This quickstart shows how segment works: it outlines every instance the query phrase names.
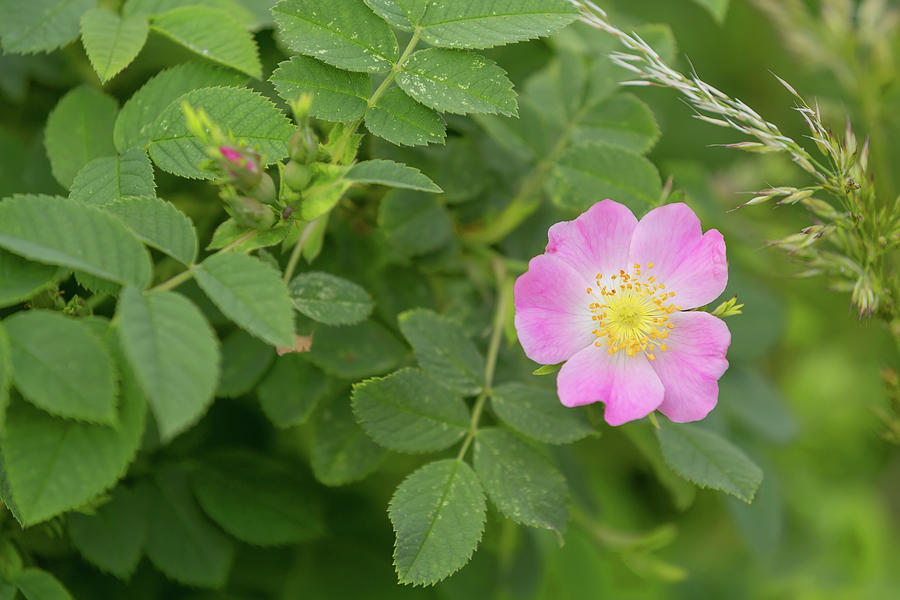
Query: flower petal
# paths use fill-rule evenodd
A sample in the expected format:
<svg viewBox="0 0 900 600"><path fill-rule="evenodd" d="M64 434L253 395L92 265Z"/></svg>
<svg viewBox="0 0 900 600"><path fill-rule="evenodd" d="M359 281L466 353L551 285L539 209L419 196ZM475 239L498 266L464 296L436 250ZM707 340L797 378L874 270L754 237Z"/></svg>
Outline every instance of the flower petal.
<svg viewBox="0 0 900 600"><path fill-rule="evenodd" d="M721 294L727 284L727 270L724 239L717 230L710 230L703 234L700 222L695 213L684 203L674 203L654 209L642 218L635 229L631 242L628 263L654 264L651 274L669 290L676 292L673 302L685 309L701 306L710 302Z"/></svg>
<svg viewBox="0 0 900 600"><path fill-rule="evenodd" d="M678 312L671 315L670 320L674 326L667 340L667 351L655 353L656 359L650 363L665 387L665 395L659 410L675 423L701 420L716 406L718 395L718 380L729 366L725 356L731 340L730 332L722 320L704 312Z"/></svg>
<svg viewBox="0 0 900 600"><path fill-rule="evenodd" d="M542 364L554 364L565 360L592 343L594 336L591 332L595 329L589 308L591 298L586 291L587 285L579 274L566 263L551 255L544 254L533 258L529 264L529 270L517 279L514 290L515 306L515 324L520 342L528 358Z"/></svg>
<svg viewBox="0 0 900 600"><path fill-rule="evenodd" d="M628 252L632 234L638 222L630 210L622 204L607 199L596 203L589 209L574 220L557 223L549 229L546 252L559 258L574 268L586 279L589 285L593 283L598 272L609 273L617 273L619 269L627 266Z"/></svg>
<svg viewBox="0 0 900 600"><path fill-rule="evenodd" d="M645 416L657 408L663 400L663 386L646 357L642 355L631 357L621 351L610 356L605 348L598 348L592 345L577 353L562 367L557 378L558 395L563 405L571 407L584 405L599 401L606 404L604 419L611 425L616 426Z"/></svg>

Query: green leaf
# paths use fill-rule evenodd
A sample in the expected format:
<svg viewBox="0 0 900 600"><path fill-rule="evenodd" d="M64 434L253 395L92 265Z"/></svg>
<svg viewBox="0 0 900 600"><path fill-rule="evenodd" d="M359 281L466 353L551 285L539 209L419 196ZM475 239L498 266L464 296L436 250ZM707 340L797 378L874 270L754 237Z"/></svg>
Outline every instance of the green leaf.
<svg viewBox="0 0 900 600"><path fill-rule="evenodd" d="M219 353L214 333L198 308L183 296L171 291L152 292L145 295L130 286L122 290L117 309L118 332L122 349L145 393L153 411L163 441L169 440L189 427L203 415L212 401L219 370Z"/></svg>
<svg viewBox="0 0 900 600"><path fill-rule="evenodd" d="M446 127L441 116L432 110L415 101L397 87L390 87L365 114L365 125L371 133L395 144L409 146L443 142L446 136Z"/></svg>
<svg viewBox="0 0 900 600"><path fill-rule="evenodd" d="M122 9L123 16L142 16L150 18L158 16L174 9L183 7L187 5L194 5L221 10L228 13L231 18L237 21L246 29L253 29L258 24L258 19L246 5L246 0L126 0ZM256 0L271 5L275 0Z"/></svg>
<svg viewBox="0 0 900 600"><path fill-rule="evenodd" d="M428 4L428 0L363 0L374 12L393 26L406 31L412 31L417 23L420 21L426 10Z"/></svg>
<svg viewBox="0 0 900 600"><path fill-rule="evenodd" d="M143 148L150 144L153 126L158 116L174 101L184 94L192 90L214 86L240 86L246 81L246 76L208 64L196 63L185 63L162 71L147 82L124 104L115 122L114 135L115 146L121 153L135 146Z"/></svg>
<svg viewBox="0 0 900 600"><path fill-rule="evenodd" d="M290 353L276 359L275 364L257 388L257 395L263 411L272 423L278 427L285 428L306 423L319 401L328 393L328 378L320 371L296 353Z"/></svg>
<svg viewBox="0 0 900 600"><path fill-rule="evenodd" d="M104 571L112 574L121 579L129 579L134 572L142 555L148 531L148 497L135 490L120 485L113 490L110 500L99 508L94 514L72 513L67 519L70 538L83 557Z"/></svg>
<svg viewBox="0 0 900 600"><path fill-rule="evenodd" d="M54 266L32 262L14 254L0 250L0 306L9 306L27 299L51 284L57 279L60 269Z"/></svg>
<svg viewBox="0 0 900 600"><path fill-rule="evenodd" d="M159 167L171 173L188 178L208 179L214 177L210 172L202 170L200 166L207 158L202 145L188 129L185 120L182 103L187 102L195 109L203 109L214 122L251 146L257 148L268 164L287 156L287 142L294 130L290 121L272 102L258 93L245 88L204 88L191 91L169 105L157 118L152 129L150 143L150 156Z"/></svg>
<svg viewBox="0 0 900 600"><path fill-rule="evenodd" d="M269 458L241 451L233 451L217 456L206 462L193 476L193 488L200 504L206 513L228 533L245 542L263 546L293 544L309 540L321 535L323 528L321 507L310 497L307 486L296 475L294 470Z"/></svg>
<svg viewBox="0 0 900 600"><path fill-rule="evenodd" d="M695 425L667 423L656 431L664 459L678 474L700 486L714 488L735 496L749 503L752 499L762 480L763 471L739 449L718 435Z"/></svg>
<svg viewBox="0 0 900 600"><path fill-rule="evenodd" d="M448 318L426 309L415 309L401 314L398 319L401 331L413 348L420 365L437 381L460 393L473 395L479 393L483 385L484 369L484 360L474 344L466 336L460 324Z"/></svg>
<svg viewBox="0 0 900 600"><path fill-rule="evenodd" d="M80 86L67 93L49 114L45 131L45 145L54 177L66 188L71 185L76 174L83 166L95 158L114 155L116 153L112 137L113 130L118 111L118 105L115 99L87 86Z"/></svg>
<svg viewBox="0 0 900 600"><path fill-rule="evenodd" d="M125 196L155 196L156 190L152 165L146 153L141 148L132 148L119 155L94 159L79 170L73 181L69 198L86 204L105 206Z"/></svg>
<svg viewBox="0 0 900 600"><path fill-rule="evenodd" d="M613 198L639 214L659 202L662 186L656 167L646 158L622 148L606 144L592 143L573 147L564 152L553 168L553 172L548 184L555 202L564 208L578 211L585 210L600 198Z"/></svg>
<svg viewBox="0 0 900 600"><path fill-rule="evenodd" d="M491 404L494 411L501 420L514 429L533 439L552 444L566 444L576 441L594 433L584 410L577 408L566 408L560 402L555 391L519 383L507 383L491 388Z"/></svg>
<svg viewBox="0 0 900 600"><path fill-rule="evenodd" d="M294 307L300 312L313 320L330 325L352 325L365 319L372 313L373 305L372 300L368 293L359 285L346 279L322 272L308 272L297 275L291 282L289 288Z"/></svg>
<svg viewBox="0 0 900 600"><path fill-rule="evenodd" d="M0 40L5 54L13 53L20 54L54 50L76 39L79 34L79 20L84 12L94 7L96 0L32 0L25 2L18 0L0 0Z"/></svg>
<svg viewBox="0 0 900 600"><path fill-rule="evenodd" d="M407 191L396 191L386 195L379 206L378 225L388 239L406 254L417 255L428 253L447 244L453 236L453 224L450 214L437 198Z"/></svg>
<svg viewBox="0 0 900 600"><path fill-rule="evenodd" d="M419 585L432 585L454 573L468 562L479 543L484 527L486 512L484 493L475 474L467 464L458 460L446 459L430 463L416 470L398 486L390 502L388 511L396 536L394 562L400 583Z"/></svg>
<svg viewBox="0 0 900 600"><path fill-rule="evenodd" d="M462 51L431 48L416 52L409 57L396 77L397 84L415 100L435 110L460 114L473 113L498 113L510 116L517 115L516 93L504 70L492 61L478 54Z"/></svg>
<svg viewBox="0 0 900 600"><path fill-rule="evenodd" d="M228 219L220 224L216 229L211 240L206 249L214 250L223 248L252 232L255 234L232 248L236 252L247 253L257 249L275 245L281 243L290 231L292 224L277 225L270 229L262 231L248 228L241 226L233 219Z"/></svg>
<svg viewBox="0 0 900 600"><path fill-rule="evenodd" d="M52 574L37 568L28 568L23 570L17 579L16 584L26 600L74 600L66 589Z"/></svg>
<svg viewBox="0 0 900 600"><path fill-rule="evenodd" d="M203 6L186 6L173 9L154 18L152 25L153 29L194 52L206 58L245 73L257 79L262 78L262 67L259 59L257 47L252 35L226 11Z"/></svg>
<svg viewBox="0 0 900 600"><path fill-rule="evenodd" d="M146 17L138 16L121 18L117 13L107 9L95 8L81 16L81 26L82 42L89 59L101 82L106 83L132 62L145 44L149 31Z"/></svg>
<svg viewBox="0 0 900 600"><path fill-rule="evenodd" d="M397 188L403 188L433 193L440 193L444 191L416 168L389 160L381 159L375 159L359 162L352 166L345 176L346 179L360 183L366 183L377 184Z"/></svg>
<svg viewBox="0 0 900 600"><path fill-rule="evenodd" d="M114 282L144 287L150 282L152 267L149 254L134 235L114 217L96 208L58 197L21 195L0 201L0 247L30 259L80 270Z"/></svg>
<svg viewBox="0 0 900 600"><path fill-rule="evenodd" d="M641 422L627 423L622 429L648 462L660 484L668 491L676 508L680 510L685 510L691 506L696 495L696 487L674 472L664 459L652 425Z"/></svg>
<svg viewBox="0 0 900 600"><path fill-rule="evenodd" d="M381 72L389 70L398 57L399 51L396 39L389 26L359 0L282 0L271 9L283 38L290 48L302 54L311 56L337 67L353 71L370 72Z"/></svg>
<svg viewBox="0 0 900 600"><path fill-rule="evenodd" d="M708 11L720 25L724 23L729 6L730 0L694 0L695 3L700 5Z"/></svg>
<svg viewBox="0 0 900 600"><path fill-rule="evenodd" d="M349 400L342 397L333 399L320 408L312 422L311 464L316 480L328 486L339 486L363 479L376 469L386 455L386 451L372 441L354 420Z"/></svg>
<svg viewBox="0 0 900 600"><path fill-rule="evenodd" d="M315 330L311 349L305 356L314 364L326 372L342 379L355 380L374 375L380 375L397 367L407 354L405 347L394 335L383 326L371 320L367 320L357 325L337 327L320 327Z"/></svg>
<svg viewBox="0 0 900 600"><path fill-rule="evenodd" d="M146 546L147 555L154 565L169 577L184 584L201 587L220 588L225 584L234 559L235 549L233 541L220 532L202 513L191 493L190 484L186 473L174 467L170 467L156 474L150 497L151 508L149 533Z"/></svg>
<svg viewBox="0 0 900 600"><path fill-rule="evenodd" d="M372 91L371 81L368 75L361 73L348 72L306 56L294 56L290 60L280 63L269 79L283 99L289 102L298 99L302 93L311 93L314 99L309 113L314 117L332 121L349 122L360 118L365 114L369 97Z"/></svg>
<svg viewBox="0 0 900 600"><path fill-rule="evenodd" d="M504 515L516 522L533 527L549 529L560 533L564 531L568 518L568 505L569 493L565 478L548 459L510 432L497 428L479 429L475 441L474 468L489 497Z"/></svg>
<svg viewBox="0 0 900 600"><path fill-rule="evenodd" d="M318 218L329 212L340 200L346 190L350 187L351 183L343 178L347 168L340 165L325 164L316 162L311 165L312 181L304 192L301 213L303 219L308 222Z"/></svg>
<svg viewBox="0 0 900 600"><path fill-rule="evenodd" d="M293 308L287 287L276 270L262 261L246 255L230 252L210 256L195 271L195 278L201 288L225 316L250 333L272 345L291 347L294 343Z"/></svg>
<svg viewBox="0 0 900 600"><path fill-rule="evenodd" d="M3 497L6 504L16 507L17 517L24 526L30 526L82 505L113 485L123 475L138 449L144 429L146 404L141 392L128 373L123 373L118 427L80 423L72 420L56 418L21 401L13 400L7 411L5 435L2 441L3 465L12 498Z"/></svg>
<svg viewBox="0 0 900 600"><path fill-rule="evenodd" d="M437 383L420 370L407 368L380 379L370 379L354 385L352 399L354 412L364 430L379 444L389 449L404 452L430 452L445 449L461 439L470 426L468 409L460 397L455 393Z"/></svg>
<svg viewBox="0 0 900 600"><path fill-rule="evenodd" d="M570 2L563 0L482 0L469 2L431 2L421 22L422 39L433 45L454 48L486 48L546 36L556 32L577 19L579 12Z"/></svg>
<svg viewBox="0 0 900 600"><path fill-rule="evenodd" d="M636 153L642 154L648 151L655 144L660 134L659 128L650 109L641 101L630 94L617 94L589 108L577 121L572 136L573 143L579 144L599 141L621 147Z"/></svg>
<svg viewBox="0 0 900 600"><path fill-rule="evenodd" d="M241 330L237 328L223 340L221 351L222 355L222 370L215 396L236 398L250 391L266 372L274 360L275 354L274 350L263 342Z"/></svg>
<svg viewBox="0 0 900 600"><path fill-rule="evenodd" d="M104 207L105 210L116 217L144 243L174 258L186 266L191 266L196 258L198 242L195 229L190 218L169 202L152 196L124 197Z"/></svg>
<svg viewBox="0 0 900 600"><path fill-rule="evenodd" d="M12 352L9 338L4 327L0 321L0 431L2 431L5 423L5 413L10 400L10 389L13 379L13 373Z"/></svg>
<svg viewBox="0 0 900 600"><path fill-rule="evenodd" d="M112 425L116 424L116 374L112 356L100 338L82 321L55 312L40 310L20 311L4 321L9 338L15 385L28 401L54 415L90 422Z"/></svg>

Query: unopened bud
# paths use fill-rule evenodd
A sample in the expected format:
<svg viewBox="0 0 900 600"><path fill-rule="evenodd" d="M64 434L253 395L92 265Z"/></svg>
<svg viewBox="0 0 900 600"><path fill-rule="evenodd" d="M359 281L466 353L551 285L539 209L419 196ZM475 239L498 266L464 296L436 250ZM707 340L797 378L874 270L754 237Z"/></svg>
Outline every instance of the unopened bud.
<svg viewBox="0 0 900 600"><path fill-rule="evenodd" d="M260 155L250 149L237 149L227 146L219 146L218 151L218 157L220 165L227 176L235 186L242 190L248 190L254 188L260 181L263 175Z"/></svg>
<svg viewBox="0 0 900 600"><path fill-rule="evenodd" d="M299 163L294 161L290 161L286 165L283 171L283 176L288 187L295 191L300 192L304 190L310 182L312 174L309 165Z"/></svg>
<svg viewBox="0 0 900 600"><path fill-rule="evenodd" d="M318 137L312 129L308 125L304 125L299 128L291 137L289 141L289 149L291 160L300 163L309 163L316 159L318 152L319 142Z"/></svg>
<svg viewBox="0 0 900 600"><path fill-rule="evenodd" d="M273 205L277 202L277 192L272 178L266 173L262 173L261 177L256 185L247 190L247 195L255 199L264 204Z"/></svg>
<svg viewBox="0 0 900 600"><path fill-rule="evenodd" d="M236 196L227 201L231 214L240 225L260 230L266 230L271 228L274 224L275 220L275 216L270 208L253 198L241 196Z"/></svg>

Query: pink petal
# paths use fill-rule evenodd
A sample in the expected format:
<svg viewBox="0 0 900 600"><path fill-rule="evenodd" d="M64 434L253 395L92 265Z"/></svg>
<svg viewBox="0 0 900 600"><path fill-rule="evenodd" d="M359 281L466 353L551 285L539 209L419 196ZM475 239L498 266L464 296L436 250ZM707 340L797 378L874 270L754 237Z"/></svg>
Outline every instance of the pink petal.
<svg viewBox="0 0 900 600"><path fill-rule="evenodd" d="M546 249L547 254L551 254L566 262L574 268L589 282L593 282L598 272L614 274L627 265L628 250L632 234L637 224L637 220L628 208L611 200L607 199L596 203L589 209L574 220L557 223L551 227L548 233L549 240Z"/></svg>
<svg viewBox="0 0 900 600"><path fill-rule="evenodd" d="M594 336L591 332L595 328L588 305L593 301L586 291L589 284L569 265L553 256L544 254L533 258L529 264L529 270L517 279L514 290L515 306L515 324L520 342L528 358L542 364L554 364L565 360L592 343Z"/></svg>
<svg viewBox="0 0 900 600"><path fill-rule="evenodd" d="M653 209L642 218L635 229L631 242L628 263L638 263L645 266L652 262L655 266L646 273L655 277L656 281L664 284L667 290L676 292L673 302L685 309L701 306L710 302L721 294L727 284L727 268L724 240L718 230L709 230L703 235L700 222L695 213L684 203L675 203Z"/></svg>
<svg viewBox="0 0 900 600"><path fill-rule="evenodd" d="M646 357L642 355L631 357L621 351L610 356L605 347L598 348L592 345L574 355L561 369L557 378L558 395L563 405L571 407L584 405L599 401L606 404L604 419L611 425L616 426L645 416L657 408L663 400L663 386Z"/></svg>
<svg viewBox="0 0 900 600"><path fill-rule="evenodd" d="M731 340L730 332L722 320L704 312L678 312L669 316L674 327L667 339L667 350L655 353L656 359L650 363L665 387L665 395L659 410L671 420L677 422L697 421L703 418L716 406L718 394L718 380L729 366L725 356Z"/></svg>

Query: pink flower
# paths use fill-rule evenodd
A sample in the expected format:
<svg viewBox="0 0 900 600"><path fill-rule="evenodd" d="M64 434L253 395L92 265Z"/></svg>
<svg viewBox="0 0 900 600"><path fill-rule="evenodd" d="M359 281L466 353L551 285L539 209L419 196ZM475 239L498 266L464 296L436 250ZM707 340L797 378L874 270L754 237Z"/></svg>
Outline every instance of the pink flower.
<svg viewBox="0 0 900 600"><path fill-rule="evenodd" d="M686 311L709 303L722 293L728 280L723 236L716 229L703 232L697 215L684 203L669 204L652 210L638 221L627 207L608 199L597 203L573 221L556 223L549 229L546 253L531 259L528 271L515 282L515 326L526 356L543 365L566 361L557 377L558 396L564 406L575 407L599 401L605 403L605 420L613 426L644 417L657 409L674 422L702 420L717 403L718 380L727 368L726 352L730 343L730 333L723 321L702 311Z"/></svg>

